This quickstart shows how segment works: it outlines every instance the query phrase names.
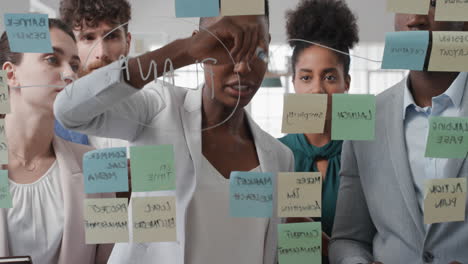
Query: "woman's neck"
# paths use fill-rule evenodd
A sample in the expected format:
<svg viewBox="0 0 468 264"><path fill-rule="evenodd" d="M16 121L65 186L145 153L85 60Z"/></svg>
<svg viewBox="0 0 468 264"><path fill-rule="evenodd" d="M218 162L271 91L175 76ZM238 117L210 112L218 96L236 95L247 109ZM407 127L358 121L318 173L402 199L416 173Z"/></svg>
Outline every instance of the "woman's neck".
<svg viewBox="0 0 468 264"><path fill-rule="evenodd" d="M451 72L431 72L411 71L409 77L409 87L415 101L418 106L423 107L432 106L432 98L437 96L445 92L450 86L457 77L459 73Z"/></svg>

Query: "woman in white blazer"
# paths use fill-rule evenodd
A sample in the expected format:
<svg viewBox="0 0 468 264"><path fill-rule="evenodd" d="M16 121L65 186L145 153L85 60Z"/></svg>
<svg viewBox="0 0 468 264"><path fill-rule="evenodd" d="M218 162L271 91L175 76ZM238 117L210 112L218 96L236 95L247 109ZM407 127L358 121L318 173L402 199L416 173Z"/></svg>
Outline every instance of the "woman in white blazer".
<svg viewBox="0 0 468 264"><path fill-rule="evenodd" d="M6 33L2 35L0 41L0 64L6 73L6 80L10 92L11 112L5 115L4 126L8 148L8 164L3 164L8 170L9 186L13 207L6 209L0 209L0 257L30 255L34 264L84 264L106 263L112 249L112 245L86 245L85 240L83 211L84 193L82 169L82 155L91 149L86 146L74 144L54 136L54 127L53 104L56 96L68 82L62 80L61 75L72 78L76 76L80 63L73 33L61 21L50 19L49 24L51 41L53 48L53 53L19 53L11 52ZM105 195L90 195L89 198L103 197ZM20 89L14 87L28 87Z"/></svg>
<svg viewBox="0 0 468 264"><path fill-rule="evenodd" d="M276 264L276 219L238 219L229 217L228 180L231 171L253 171L270 172L293 171L294 163L291 151L257 126L244 109L259 88L267 68L265 61L257 57L250 60L242 60L235 64L205 65L205 69L210 68L205 74L206 84L194 89L189 89L162 82L139 90L122 79L121 62L116 62L100 69L76 81L59 94L54 106L55 116L64 127L92 135L125 139L132 145L151 145L170 144L174 146L176 174L177 242L153 243L118 243L114 248L109 263L162 263L166 264L237 263ZM230 24L240 28L249 27L259 31L259 42L247 43L268 51L269 36L267 16L229 17ZM175 195L171 190L145 193L132 193L132 197ZM213 18L202 21L202 26L209 27L218 23L225 23L226 19ZM247 51L250 47L241 47Z"/></svg>

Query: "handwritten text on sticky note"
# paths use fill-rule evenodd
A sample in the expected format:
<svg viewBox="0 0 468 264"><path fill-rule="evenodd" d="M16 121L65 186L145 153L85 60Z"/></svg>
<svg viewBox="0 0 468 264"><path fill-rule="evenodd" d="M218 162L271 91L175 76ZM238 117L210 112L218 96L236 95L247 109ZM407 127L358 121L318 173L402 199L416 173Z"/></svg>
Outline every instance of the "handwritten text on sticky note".
<svg viewBox="0 0 468 264"><path fill-rule="evenodd" d="M278 217L321 217L321 208L322 178L321 173L305 172L300 172L296 173L279 173L278 176Z"/></svg>
<svg viewBox="0 0 468 264"><path fill-rule="evenodd" d="M437 31L433 31L433 44L428 69L430 71L464 72L468 71L468 32L461 32Z"/></svg>
<svg viewBox="0 0 468 264"><path fill-rule="evenodd" d="M91 151L85 154L83 158L83 169L85 188L85 193L96 193L119 192L124 192L128 191L128 178L127 155L126 148L110 148L108 149L104 149Z"/></svg>
<svg viewBox="0 0 468 264"><path fill-rule="evenodd" d="M273 173L249 172L232 172L230 178L230 213L231 217L262 217L267 218L272 217L273 211L273 192L274 184Z"/></svg>
<svg viewBox="0 0 468 264"><path fill-rule="evenodd" d="M0 208L12 208L12 198L9 189L8 170L0 170Z"/></svg>
<svg viewBox="0 0 468 264"><path fill-rule="evenodd" d="M424 216L424 220L425 224L460 221L465 221L465 217L467 193L467 183L466 178L450 178L448 179L438 179L430 180L425 183Z"/></svg>
<svg viewBox="0 0 468 264"><path fill-rule="evenodd" d="M86 199L85 202L84 214L85 218L85 226L86 244L116 243L121 242L129 242L128 221L128 217L127 198L104 198L102 199Z"/></svg>
<svg viewBox="0 0 468 264"><path fill-rule="evenodd" d="M425 157L446 158L465 158L468 152L468 118L456 117L440 117L434 116L429 119L429 133L427 142Z"/></svg>
<svg viewBox="0 0 468 264"><path fill-rule="evenodd" d="M281 224L278 225L278 248L279 264L300 264L321 263L322 249L322 239L321 222L309 222L307 223Z"/></svg>
<svg viewBox="0 0 468 264"><path fill-rule="evenodd" d="M327 110L327 94L285 94L284 98L284 102L282 126L282 133L323 133Z"/></svg>
<svg viewBox="0 0 468 264"><path fill-rule="evenodd" d="M468 0L437 0L437 6L435 12L435 21L468 21Z"/></svg>
<svg viewBox="0 0 468 264"><path fill-rule="evenodd" d="M163 242L176 241L176 199L172 196L162 196L160 197L136 197L132 198L133 220L133 242L143 243L146 242Z"/></svg>
<svg viewBox="0 0 468 264"><path fill-rule="evenodd" d="M176 10L176 17L214 17L219 16L220 8L218 0L175 0Z"/></svg>
<svg viewBox="0 0 468 264"><path fill-rule="evenodd" d="M376 100L374 95L340 94L334 94L332 102L332 140L373 140L375 137L375 122Z"/></svg>
<svg viewBox="0 0 468 264"><path fill-rule="evenodd" d="M4 14L4 22L9 42L10 47L13 52L45 53L51 53L52 51L48 21L48 16L44 14L23 13L25 14Z"/></svg>
<svg viewBox="0 0 468 264"><path fill-rule="evenodd" d="M5 126L5 121L4 119L0 119L0 164L8 164L8 148L6 139Z"/></svg>
<svg viewBox="0 0 468 264"><path fill-rule="evenodd" d="M6 71L0 70L0 114L6 114L11 112L10 107L9 94L7 80Z"/></svg>
<svg viewBox="0 0 468 264"><path fill-rule="evenodd" d="M408 14L420 14L425 15L429 14L430 0L409 0L411 1L405 0L387 0L387 10L390 12Z"/></svg>
<svg viewBox="0 0 468 264"><path fill-rule="evenodd" d="M384 54L382 65L382 69L400 69L419 70L423 70L427 52L429 45L429 31L401 31L399 32L390 32L386 34Z"/></svg>
<svg viewBox="0 0 468 264"><path fill-rule="evenodd" d="M221 0L221 16L229 16L250 15L265 15L265 0Z"/></svg>
<svg viewBox="0 0 468 264"><path fill-rule="evenodd" d="M160 145L158 146L135 146L130 148L132 184L132 191L141 192L165 190L175 190L175 179L174 156L173 145Z"/></svg>

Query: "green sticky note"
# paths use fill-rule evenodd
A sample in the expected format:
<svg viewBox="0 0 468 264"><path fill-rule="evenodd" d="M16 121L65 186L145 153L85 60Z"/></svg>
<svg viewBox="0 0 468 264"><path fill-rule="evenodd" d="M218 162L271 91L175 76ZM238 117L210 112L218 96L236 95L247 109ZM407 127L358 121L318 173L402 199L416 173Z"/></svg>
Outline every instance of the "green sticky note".
<svg viewBox="0 0 468 264"><path fill-rule="evenodd" d="M309 222L305 223L281 224L278 225L278 246L279 264L302 264L321 263L322 249L321 250L322 244L321 236L322 238L321 223L319 222Z"/></svg>
<svg viewBox="0 0 468 264"><path fill-rule="evenodd" d="M334 94L332 104L332 140L375 140L375 123L376 99L374 95L340 94Z"/></svg>
<svg viewBox="0 0 468 264"><path fill-rule="evenodd" d="M135 146L130 148L131 172L132 191L141 192L168 190L175 190L175 180L174 157L173 145L160 145L158 146Z"/></svg>
<svg viewBox="0 0 468 264"><path fill-rule="evenodd" d="M431 117L429 120L429 133L427 141L425 156L427 157L442 158L465 158L468 151L468 118L458 117Z"/></svg>
<svg viewBox="0 0 468 264"><path fill-rule="evenodd" d="M8 171L6 170L0 170L0 208L12 208L12 200L11 195L9 190Z"/></svg>

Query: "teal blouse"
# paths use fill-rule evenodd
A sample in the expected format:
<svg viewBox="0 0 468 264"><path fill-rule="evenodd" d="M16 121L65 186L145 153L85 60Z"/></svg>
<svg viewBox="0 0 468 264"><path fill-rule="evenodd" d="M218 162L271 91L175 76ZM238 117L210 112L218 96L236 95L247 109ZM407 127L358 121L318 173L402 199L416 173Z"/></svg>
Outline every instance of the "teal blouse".
<svg viewBox="0 0 468 264"><path fill-rule="evenodd" d="M330 236L332 231L340 180L339 175L341 164L341 154L343 141L331 141L323 147L317 147L310 144L307 140L304 134L289 134L279 139L282 143L288 146L293 152L295 160L295 172L318 172L318 169L315 160L320 158L329 160L325 180L322 185L322 216L321 220L322 224L322 228L325 233Z"/></svg>

